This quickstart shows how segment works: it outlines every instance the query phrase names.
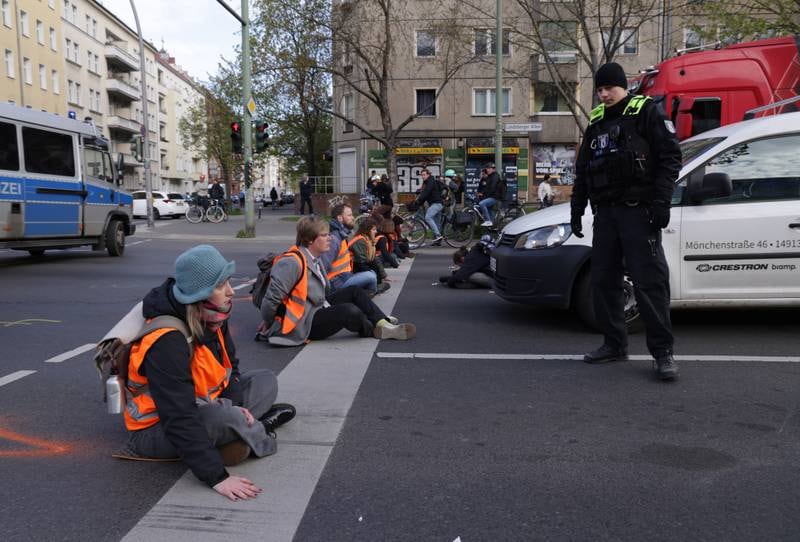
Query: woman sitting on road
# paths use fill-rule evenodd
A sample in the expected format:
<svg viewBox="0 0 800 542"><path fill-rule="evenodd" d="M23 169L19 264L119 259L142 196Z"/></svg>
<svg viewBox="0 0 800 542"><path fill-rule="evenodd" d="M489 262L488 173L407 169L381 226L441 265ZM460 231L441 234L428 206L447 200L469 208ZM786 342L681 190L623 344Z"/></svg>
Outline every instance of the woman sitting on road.
<svg viewBox="0 0 800 542"><path fill-rule="evenodd" d="M352 258L353 272L373 271L377 278L377 293L381 293L389 289L386 272L381 261L377 256L376 249L377 221L371 217L369 217L360 223L353 237L348 244Z"/></svg>
<svg viewBox="0 0 800 542"><path fill-rule="evenodd" d="M168 278L162 285L151 290L143 300L143 315L147 320L162 315L174 316L183 321L191 334L191 344L177 328L163 328L153 331L132 346L129 362L126 391L127 403L124 416L129 435L126 447L116 456L125 459L142 459L159 460L181 458L198 478L216 491L232 500L253 498L262 490L246 478L230 475L224 467L239 463L252 454L260 458L276 452L276 439L272 430L294 418L295 410L291 405L273 404L278 390L276 377L268 368L240 374L234 345L228 326L234 292L228 280L235 270L235 263L227 260L211 245L199 245L181 254L175 262L175 278Z"/></svg>
<svg viewBox="0 0 800 542"><path fill-rule="evenodd" d="M378 233L376 236L376 251L383 266L387 266L398 269L399 265L398 259L394 252L394 247L396 236L394 222L388 218L379 222Z"/></svg>
<svg viewBox="0 0 800 542"><path fill-rule="evenodd" d="M298 221L296 245L275 260L270 275L270 281L261 304L262 321L259 326L257 338L266 338L272 345L295 346L304 344L308 339L317 340L328 338L342 329L356 332L362 337L374 337L380 339L411 339L417 331L413 324L399 324L397 319L386 315L372 302L364 289L357 286L351 286L339 289L327 296L328 282L320 258L330 247L329 226L323 219L307 217Z"/></svg>

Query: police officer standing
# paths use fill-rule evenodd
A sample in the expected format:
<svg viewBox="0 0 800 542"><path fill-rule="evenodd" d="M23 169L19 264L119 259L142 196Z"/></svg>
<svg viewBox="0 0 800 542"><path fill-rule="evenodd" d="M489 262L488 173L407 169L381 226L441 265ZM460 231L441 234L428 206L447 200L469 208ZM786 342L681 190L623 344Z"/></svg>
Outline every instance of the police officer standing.
<svg viewBox="0 0 800 542"><path fill-rule="evenodd" d="M649 97L627 95L627 76L617 63L607 63L599 68L595 76L596 93L602 103L592 110L576 164L576 176L571 199L571 229L576 236L582 237L582 217L588 200L594 212L594 225L591 272L595 314L604 336L604 345L584 356L586 363L602 363L627 359L627 335L624 314L623 277L626 270L631 277L640 312L646 327L647 348L654 359L654 369L661 380L674 380L678 375L678 368L673 358L673 339L670 316L669 271L661 244L661 230L669 224L672 192L681 166L681 153L672 123L666 119Z"/></svg>

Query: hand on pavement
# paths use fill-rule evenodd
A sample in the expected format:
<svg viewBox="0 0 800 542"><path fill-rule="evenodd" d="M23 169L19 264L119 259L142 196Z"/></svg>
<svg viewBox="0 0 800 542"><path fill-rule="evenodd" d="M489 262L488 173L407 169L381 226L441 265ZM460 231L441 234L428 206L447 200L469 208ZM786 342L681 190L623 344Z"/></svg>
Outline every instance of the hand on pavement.
<svg viewBox="0 0 800 542"><path fill-rule="evenodd" d="M252 426L255 421L255 419L251 412L247 409L243 407L239 407L245 416L246 424L247 422L248 427Z"/></svg>
<svg viewBox="0 0 800 542"><path fill-rule="evenodd" d="M262 490L262 489L246 478L231 475L227 478L213 487L214 490L233 501L255 498Z"/></svg>

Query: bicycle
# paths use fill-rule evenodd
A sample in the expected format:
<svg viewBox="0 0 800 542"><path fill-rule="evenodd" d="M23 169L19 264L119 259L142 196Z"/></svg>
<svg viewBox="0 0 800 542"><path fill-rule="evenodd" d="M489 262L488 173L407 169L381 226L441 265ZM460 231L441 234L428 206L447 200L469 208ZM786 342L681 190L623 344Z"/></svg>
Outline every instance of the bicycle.
<svg viewBox="0 0 800 542"><path fill-rule="evenodd" d="M504 204L499 202L495 206L492 216L492 226L481 226L485 219L477 201L471 198L465 198L465 206L461 212L472 214L472 226L474 230L484 227L491 231L499 232L509 223L519 217L525 215L524 204L526 200L512 200ZM501 207L505 204L505 208Z"/></svg>
<svg viewBox="0 0 800 542"><path fill-rule="evenodd" d="M187 221L194 224L200 223L202 221L208 221L214 223L218 223L227 220L227 214L218 200L213 200L211 205L205 210L200 204L192 204L190 208L187 210L186 217Z"/></svg>
<svg viewBox="0 0 800 542"><path fill-rule="evenodd" d="M472 243L474 231L473 222L465 223L459 223L453 205L442 210L438 224L443 240L451 247L456 248L467 247ZM430 229L424 217L424 208L420 206L413 214L406 206L406 213L398 213L404 220L401 229L402 234L409 242L411 249L424 248Z"/></svg>

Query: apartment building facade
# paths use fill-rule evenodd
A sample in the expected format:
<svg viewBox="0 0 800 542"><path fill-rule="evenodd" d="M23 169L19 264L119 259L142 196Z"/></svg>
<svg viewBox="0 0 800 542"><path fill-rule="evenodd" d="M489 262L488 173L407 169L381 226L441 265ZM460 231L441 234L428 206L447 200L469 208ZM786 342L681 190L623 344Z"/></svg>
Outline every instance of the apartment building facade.
<svg viewBox="0 0 800 542"><path fill-rule="evenodd" d="M482 164L494 161L495 110L494 1L473 1L466 4L408 0L391 25L393 39L389 81L391 115L396 124L413 113L424 112L404 128L398 147L397 192L412 192L420 186L419 172L424 166L436 174L452 168L466 178L468 187L475 186ZM552 3L552 16L539 22L538 29L548 47L549 70L542 52L530 48L533 24L516 2L503 3L503 123L507 127L502 140L504 170L516 173L519 196L535 201L537 181L549 173L555 185L570 186L573 180L575 154L585 117L577 121L555 83L567 81L585 111L591 110L594 97L593 75L574 46L566 46L563 32L572 32L580 45L580 24L558 20L556 3L542 0L537 8L546 13ZM352 51L353 43L334 43L334 62L340 75L333 79L333 100L340 114L353 122L336 118L333 123L334 170L341 192L360 192L372 171L387 172L386 150L358 126L380 133L382 124L376 107L343 79L346 75L363 73L363 60ZM700 44L700 40L676 14L654 13L623 32L624 43L615 58L631 77L647 66L658 64L667 50ZM460 28L461 45L474 57L458 71L434 101L435 90L441 85L445 51L453 49L453 43L440 42L442 21ZM365 11L364 3L347 0L334 2L334 17L340 16L365 29L376 25L375 17ZM590 37L597 43L606 28L594 27Z"/></svg>
<svg viewBox="0 0 800 542"><path fill-rule="evenodd" d="M146 95L141 94L141 69L137 33L96 0L1 0L0 50L4 53L5 71L0 83L0 99L23 106L80 119L91 117L98 128L109 139L112 156L123 155L124 186L132 191L145 187L144 168L133 157L131 139L149 129L152 189L185 192L206 173L205 161L189 159L178 137L179 120L185 109L183 104L201 96L191 78L176 68L173 61L163 67L158 61L161 52L145 40ZM148 102L148 119L143 118L143 102ZM169 77L163 78L159 72L170 73Z"/></svg>

